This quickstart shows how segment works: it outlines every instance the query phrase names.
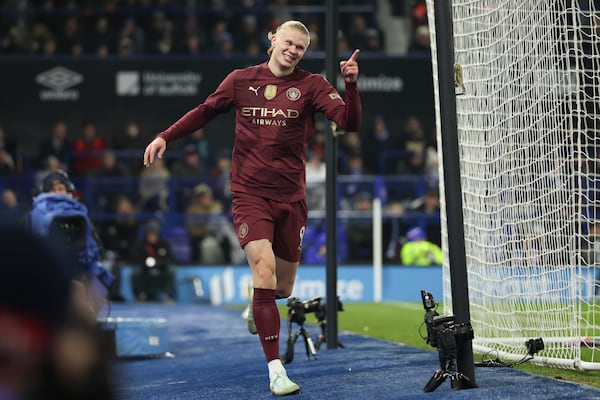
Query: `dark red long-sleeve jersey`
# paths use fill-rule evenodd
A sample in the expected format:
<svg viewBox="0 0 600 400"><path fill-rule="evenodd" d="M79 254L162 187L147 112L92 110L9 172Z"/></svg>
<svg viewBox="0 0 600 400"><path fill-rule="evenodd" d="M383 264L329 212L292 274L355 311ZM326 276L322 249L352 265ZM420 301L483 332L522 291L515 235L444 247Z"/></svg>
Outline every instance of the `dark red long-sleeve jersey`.
<svg viewBox="0 0 600 400"><path fill-rule="evenodd" d="M168 142L187 135L204 126L219 113L226 113L234 106L236 110L235 136L232 160L231 188L233 192L243 192L255 194L278 201L298 201L306 196L305 171L307 144L314 131L315 113L320 112L346 131L356 131L360 128L362 111L357 83L346 83L345 100L341 97L333 86L321 75L312 73L296 68L292 74L284 77L275 77L265 63L232 71L203 103L188 112L159 136Z"/></svg>

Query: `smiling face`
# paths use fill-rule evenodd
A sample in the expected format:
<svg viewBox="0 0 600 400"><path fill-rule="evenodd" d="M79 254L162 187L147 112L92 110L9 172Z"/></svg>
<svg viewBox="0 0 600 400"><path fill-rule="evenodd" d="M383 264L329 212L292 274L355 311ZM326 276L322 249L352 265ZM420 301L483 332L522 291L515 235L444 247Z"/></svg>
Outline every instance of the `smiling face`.
<svg viewBox="0 0 600 400"><path fill-rule="evenodd" d="M305 26L298 22L292 21L282 24L271 38L271 42L272 50L270 59L268 64L271 71L277 76L283 76L291 74L298 63L302 58L306 51L310 43L309 35Z"/></svg>

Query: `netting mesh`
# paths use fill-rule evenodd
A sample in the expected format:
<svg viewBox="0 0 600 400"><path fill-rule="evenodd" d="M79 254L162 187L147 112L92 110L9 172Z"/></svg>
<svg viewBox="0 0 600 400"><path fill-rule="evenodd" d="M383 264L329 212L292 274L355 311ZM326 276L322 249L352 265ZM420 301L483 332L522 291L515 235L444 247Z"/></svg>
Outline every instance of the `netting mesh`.
<svg viewBox="0 0 600 400"><path fill-rule="evenodd" d="M536 361L567 368L600 369L600 293L599 289L600 231L596 219L600 220L600 170L598 125L600 98L600 16L592 1L481 1L454 0L452 5L454 38L454 62L462 67L464 93L456 96L463 208L471 318L475 332L474 349L479 352L492 351L513 359L520 359L528 353L524 341L542 336L547 348L536 357ZM436 75L438 50L435 45L435 19L432 0L428 0L429 23L431 32L435 95L438 100L439 82ZM448 262L444 266L444 302L446 314L452 313ZM441 136L439 103L436 99L439 147L444 143ZM446 217L442 215L442 238L447 239ZM452 189L442 186L442 193Z"/></svg>

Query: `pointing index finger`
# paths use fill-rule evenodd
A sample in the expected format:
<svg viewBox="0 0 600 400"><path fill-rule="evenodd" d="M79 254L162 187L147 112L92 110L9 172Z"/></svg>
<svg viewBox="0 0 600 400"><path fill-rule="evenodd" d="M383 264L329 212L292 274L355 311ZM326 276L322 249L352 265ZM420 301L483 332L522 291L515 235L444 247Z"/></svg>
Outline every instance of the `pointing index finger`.
<svg viewBox="0 0 600 400"><path fill-rule="evenodd" d="M356 61L357 58L360 52L360 50L359 49L355 49L353 53L348 60L349 61Z"/></svg>

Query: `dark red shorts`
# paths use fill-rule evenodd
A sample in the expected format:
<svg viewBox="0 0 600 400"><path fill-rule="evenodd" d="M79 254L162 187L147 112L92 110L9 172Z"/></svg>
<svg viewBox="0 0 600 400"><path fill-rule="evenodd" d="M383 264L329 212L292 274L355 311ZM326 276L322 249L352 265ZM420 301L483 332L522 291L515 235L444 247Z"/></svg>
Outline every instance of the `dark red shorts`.
<svg viewBox="0 0 600 400"><path fill-rule="evenodd" d="M232 197L232 207L233 221L238 237L239 243L242 248L250 241L261 239L267 239L271 241L275 255L283 260L291 262L299 262L301 257L302 241L306 227L308 215L308 211L305 199L292 203L279 202L258 196L237 192Z"/></svg>

